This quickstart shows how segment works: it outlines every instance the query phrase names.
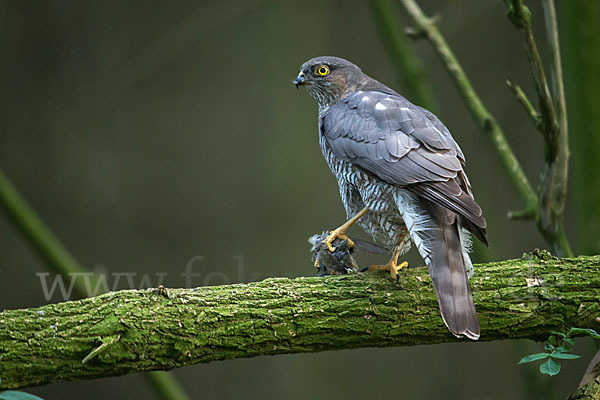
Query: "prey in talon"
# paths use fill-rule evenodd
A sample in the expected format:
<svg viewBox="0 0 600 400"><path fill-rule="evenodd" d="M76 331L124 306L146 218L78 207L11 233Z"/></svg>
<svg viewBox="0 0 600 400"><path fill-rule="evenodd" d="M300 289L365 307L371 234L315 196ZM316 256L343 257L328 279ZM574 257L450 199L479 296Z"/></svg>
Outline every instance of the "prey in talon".
<svg viewBox="0 0 600 400"><path fill-rule="evenodd" d="M328 243L335 249L331 251L326 243L326 239L330 236L330 232L325 232L314 235L307 240L312 245L311 252L313 253L312 260L317 272L317 276L340 275L358 272L359 268L353 255L357 251L372 254L382 254L387 251L385 248L361 239L355 238L351 238L343 239L337 238Z"/></svg>
<svg viewBox="0 0 600 400"><path fill-rule="evenodd" d="M475 200L465 170L465 157L446 126L432 112L412 103L394 90L363 73L357 65L338 57L324 56L311 59L302 64L293 84L297 87L304 86L318 105L318 135L321 151L330 169L337 179L340 193L349 220L322 239L322 244L332 255L343 250L335 246L342 244L349 250L356 244L346 233L355 222L370 234L376 244L386 249L393 255L389 263L368 267L367 271L387 270L393 279L398 279L398 272L407 264L398 262L398 257L414 246L427 265L437 296L442 319L453 335L477 340L480 335L480 327L471 292L467 271L473 271L469 254L471 234L487 245L486 223L481 209ZM318 264L327 257L314 259Z"/></svg>

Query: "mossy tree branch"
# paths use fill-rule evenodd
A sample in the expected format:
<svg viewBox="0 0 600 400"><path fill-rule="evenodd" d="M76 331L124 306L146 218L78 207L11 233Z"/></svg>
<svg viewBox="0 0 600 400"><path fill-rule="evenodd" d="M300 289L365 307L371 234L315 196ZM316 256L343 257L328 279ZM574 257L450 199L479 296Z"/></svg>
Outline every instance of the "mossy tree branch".
<svg viewBox="0 0 600 400"><path fill-rule="evenodd" d="M39 308L3 311L0 315L0 375L2 388L18 388L61 381L120 375L141 371L170 369L202 362L262 355L307 352L364 347L410 345L448 342L456 340L446 329L440 317L435 293L425 268L417 268L403 272L401 287L393 285L386 274L355 274L322 278L268 279L261 282L189 289L157 289L111 292L98 297L43 306ZM560 260L543 254L527 258L479 265L471 282L482 329L481 340L529 338L534 340L545 339L550 331L563 331L573 326L591 327L600 312L600 256Z"/></svg>
<svg viewBox="0 0 600 400"><path fill-rule="evenodd" d="M35 212L0 168L0 205L5 209L8 216L29 242L40 257L46 262L49 267L64 277L85 273L86 269L67 249ZM163 400L188 400L189 398L176 379L168 373L156 372L143 375ZM76 281L73 288L78 297L86 297L88 290L83 281ZM97 288L98 286L94 276L88 276L87 284Z"/></svg>

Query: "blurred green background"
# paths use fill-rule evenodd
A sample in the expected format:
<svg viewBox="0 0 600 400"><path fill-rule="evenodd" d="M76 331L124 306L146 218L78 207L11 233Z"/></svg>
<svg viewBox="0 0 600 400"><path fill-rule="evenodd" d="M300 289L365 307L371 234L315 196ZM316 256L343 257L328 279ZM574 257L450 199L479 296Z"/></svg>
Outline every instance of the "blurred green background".
<svg viewBox="0 0 600 400"><path fill-rule="evenodd" d="M134 288L147 283L178 287L188 284L182 274L189 263L198 275L191 280L191 286L258 280L268 276L301 276L314 274L306 239L314 233L340 225L345 217L335 180L322 158L317 141L316 106L304 90L297 91L291 83L303 61L318 55L336 55L355 61L365 72L404 93L368 1L109 1L97 2L0 0L0 166L75 256L93 271L107 273L112 286L114 273L133 273ZM558 377L539 376L536 365L516 366L521 356L541 349L541 344L524 341L466 343L260 357L187 367L174 371L192 398L213 399L345 398L352 399L394 397L417 399L560 399L574 390L594 350L592 342L580 339L574 352L585 357L565 363ZM505 17L505 6L499 1L430 1L420 1L426 12L441 15L441 29L488 107L498 120L535 187L543 167L541 141L503 81L509 76L534 98L529 69L519 36ZM488 221L490 250L477 248L475 262L519 257L522 253L546 245L532 223L507 220L506 213L522 206L488 141L476 126L433 50L424 40L413 45L435 92L438 114L460 144L468 160L467 173ZM0 308L24 308L63 300L57 293L48 301L36 273L49 271L3 214L0 218ZM55 384L29 390L48 399L69 398L105 399L150 398L155 396L139 374L124 377ZM577 242L578 232L600 222L575 210L577 188L573 183L565 223L575 253L598 250ZM539 44L545 44L542 9L532 0L531 5ZM398 6L398 24L411 25ZM423 263L412 251L408 259L414 266ZM559 22L565 27L564 7L559 8ZM567 64L567 89L573 93ZM130 287L123 277L117 289Z"/></svg>

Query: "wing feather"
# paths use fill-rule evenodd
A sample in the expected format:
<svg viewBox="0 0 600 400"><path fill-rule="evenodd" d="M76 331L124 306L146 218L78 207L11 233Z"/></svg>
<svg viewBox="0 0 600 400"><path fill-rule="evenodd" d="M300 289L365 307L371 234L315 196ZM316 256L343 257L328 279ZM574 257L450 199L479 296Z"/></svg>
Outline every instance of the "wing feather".
<svg viewBox="0 0 600 400"><path fill-rule="evenodd" d="M469 183L463 168L465 160L462 152L447 129L431 112L414 105L399 95L374 91L360 91L351 95L331 106L322 118L321 128L328 145L336 156L352 163L368 172L393 185L403 187L421 196L458 214L471 223L465 224L477 237L486 243L485 232L486 222L482 215L481 209L472 196Z"/></svg>

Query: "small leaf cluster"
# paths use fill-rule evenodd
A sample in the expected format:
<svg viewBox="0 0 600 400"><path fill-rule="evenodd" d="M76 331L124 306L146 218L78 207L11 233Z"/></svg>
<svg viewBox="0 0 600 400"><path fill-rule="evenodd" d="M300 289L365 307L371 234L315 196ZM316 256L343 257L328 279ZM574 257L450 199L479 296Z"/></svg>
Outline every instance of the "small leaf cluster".
<svg viewBox="0 0 600 400"><path fill-rule="evenodd" d="M524 357L517 364L522 364L544 359L547 360L540 365L539 369L541 373L551 376L557 375L560 371L562 365L556 360L564 360L581 358L575 354L570 353L575 342L573 336L580 335L588 335L595 339L600 339L600 334L591 329L581 328L572 328L566 333L556 332L552 332L545 344L545 352L532 354Z"/></svg>
<svg viewBox="0 0 600 400"><path fill-rule="evenodd" d="M4 391L0 392L0 400L44 400L39 397L25 392L9 390L10 391Z"/></svg>

